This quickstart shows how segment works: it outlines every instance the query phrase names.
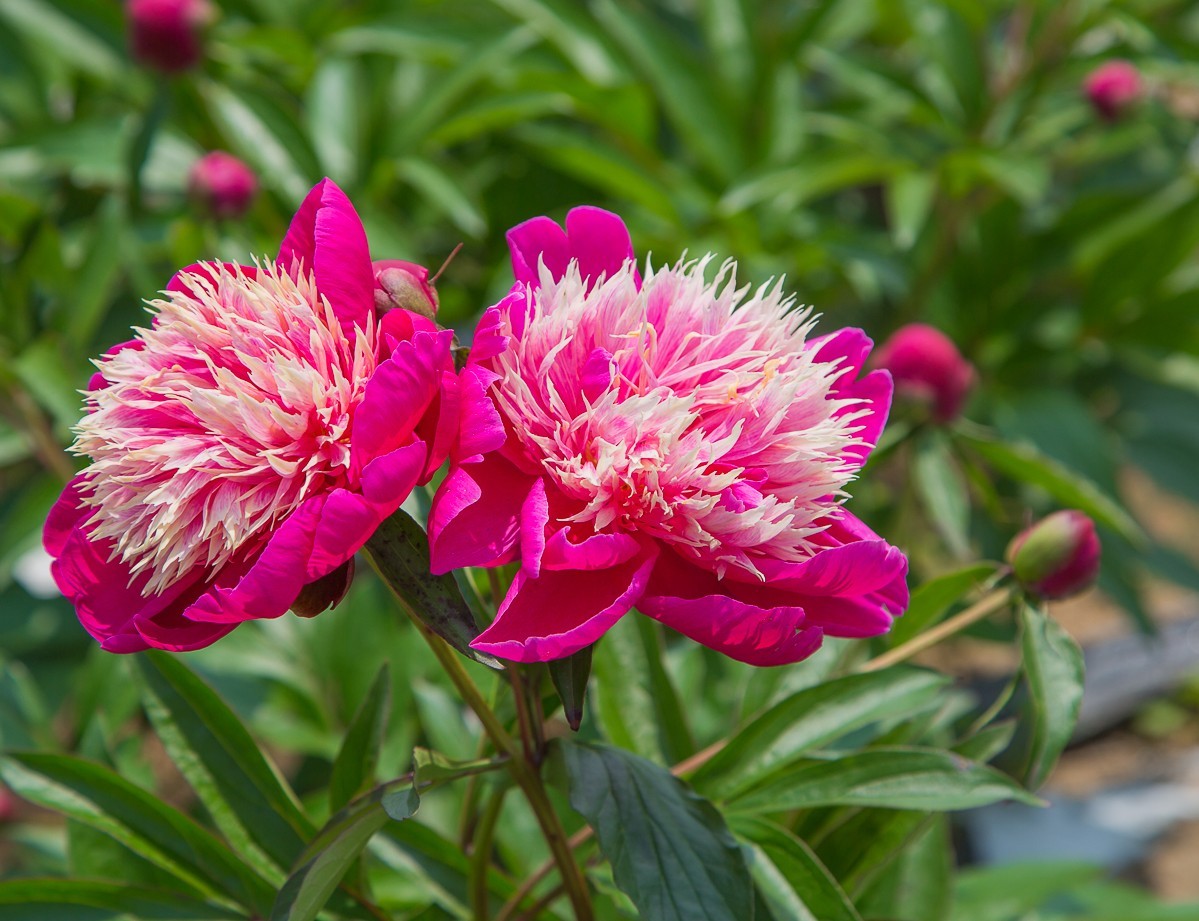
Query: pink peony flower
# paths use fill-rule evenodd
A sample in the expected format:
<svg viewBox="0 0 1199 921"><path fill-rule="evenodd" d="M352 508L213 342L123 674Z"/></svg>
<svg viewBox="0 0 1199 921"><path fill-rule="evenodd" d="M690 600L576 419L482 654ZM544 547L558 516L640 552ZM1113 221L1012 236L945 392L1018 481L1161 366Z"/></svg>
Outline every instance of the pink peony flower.
<svg viewBox="0 0 1199 921"><path fill-rule="evenodd" d="M1092 585L1097 578L1100 566L1101 546L1092 520L1080 510L1063 510L1050 515L1018 534L1007 547L1006 557L1017 579L1028 592L1046 599L1060 599L1078 594Z"/></svg>
<svg viewBox="0 0 1199 921"><path fill-rule="evenodd" d="M1111 60L1099 66L1089 74L1084 83L1085 92L1091 104L1100 116L1109 121L1117 120L1142 97L1143 83L1138 69L1131 63L1121 60Z"/></svg>
<svg viewBox="0 0 1199 921"><path fill-rule="evenodd" d="M203 32L215 15L214 7L206 0L127 0L126 13L130 47L133 57L144 66L165 73L177 73L194 68L203 58Z"/></svg>
<svg viewBox="0 0 1199 921"><path fill-rule="evenodd" d="M237 218L245 213L257 192L258 180L253 170L237 157L222 151L212 151L197 160L189 172L189 193L205 214L221 219Z"/></svg>
<svg viewBox="0 0 1199 921"><path fill-rule="evenodd" d="M495 620L471 645L516 662L562 658L594 642L633 607L699 642L753 665L797 662L819 648L823 635L860 637L882 633L907 605L906 559L842 507L844 488L864 462L885 423L892 387L886 371L858 377L871 342L857 329L809 339L814 321L775 285L738 289L731 262L706 281L707 258L637 275L628 231L619 217L596 208L577 208L567 215L565 231L545 217L529 221L508 233L517 283L508 296L483 314L461 379L463 414L449 473L435 498L429 523L434 572L520 560L520 568Z"/></svg>
<svg viewBox="0 0 1199 921"><path fill-rule="evenodd" d="M58 587L73 602L83 626L110 652L131 652L151 647L182 651L206 646L248 619L280 616L294 605L299 613L314 614L340 598L348 583L351 559L380 523L443 462L457 417L450 333L402 309L375 320L373 274L364 230L349 200L326 179L310 192L293 220L275 262L246 266L212 263L194 265L175 275L161 299L151 302L154 322L101 358L87 394L90 413L78 424L74 450L92 461L68 486L49 516L43 537Z"/></svg>
<svg viewBox="0 0 1199 921"><path fill-rule="evenodd" d="M936 328L923 324L909 324L896 331L876 353L873 363L876 367L890 370L898 395L911 400L931 405L934 419L942 423L950 422L957 418L976 380L975 370L946 335Z"/></svg>

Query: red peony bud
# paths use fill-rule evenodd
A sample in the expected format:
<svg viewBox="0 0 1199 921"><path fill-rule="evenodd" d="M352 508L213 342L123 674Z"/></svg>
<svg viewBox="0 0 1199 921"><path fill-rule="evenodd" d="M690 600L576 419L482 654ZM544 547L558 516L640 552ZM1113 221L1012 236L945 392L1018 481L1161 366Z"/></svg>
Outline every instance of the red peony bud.
<svg viewBox="0 0 1199 921"><path fill-rule="evenodd" d="M1099 572L1101 548L1092 520L1079 510L1063 510L1050 515L1018 534L1007 547L1006 557L1018 581L1029 592L1045 599L1065 598L1082 592L1094 582Z"/></svg>
<svg viewBox="0 0 1199 921"><path fill-rule="evenodd" d="M1087 97L1098 114L1107 121L1116 121L1139 101L1143 93L1143 81L1137 68L1129 62L1121 60L1112 60L1101 65L1089 74L1084 85Z"/></svg>
<svg viewBox="0 0 1199 921"><path fill-rule="evenodd" d="M373 263L375 278L375 305L380 314L398 307L434 319L440 303L437 293L429 278L428 269L417 264L400 260L380 260Z"/></svg>
<svg viewBox="0 0 1199 921"><path fill-rule="evenodd" d="M143 66L165 73L178 73L195 67L203 57L203 32L215 17L215 10L207 0L127 0L126 11L129 42L132 55Z"/></svg>
<svg viewBox="0 0 1199 921"><path fill-rule="evenodd" d="M897 330L875 355L874 364L891 372L898 397L931 405L935 421L946 423L957 418L976 378L973 366L965 360L952 341L939 330L924 324L910 324Z"/></svg>
<svg viewBox="0 0 1199 921"><path fill-rule="evenodd" d="M257 191L258 181L254 172L244 162L230 154L220 151L212 151L195 162L189 174L189 192L198 207L210 216L223 219L240 217L245 213Z"/></svg>

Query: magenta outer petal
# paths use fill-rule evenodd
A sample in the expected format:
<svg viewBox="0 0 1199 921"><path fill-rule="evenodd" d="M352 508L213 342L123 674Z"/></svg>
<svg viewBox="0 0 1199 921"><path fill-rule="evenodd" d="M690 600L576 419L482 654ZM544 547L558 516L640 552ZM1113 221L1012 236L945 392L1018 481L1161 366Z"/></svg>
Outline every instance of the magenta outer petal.
<svg viewBox="0 0 1199 921"><path fill-rule="evenodd" d="M372 459L391 451L408 441L437 394L441 371L449 363L452 332L447 330L435 335L417 333L411 341L401 342L388 359L380 363L367 385L362 401L355 411L351 450L351 475L357 475Z"/></svg>
<svg viewBox="0 0 1199 921"><path fill-rule="evenodd" d="M570 256L566 232L549 217L537 217L524 222L510 229L506 235L510 250L514 274L517 282L537 285L539 280L538 260L543 260L546 267L556 279L564 275Z"/></svg>
<svg viewBox="0 0 1199 921"><path fill-rule="evenodd" d="M648 544L638 556L617 567L601 570L567 572L546 570L536 579L523 570L518 573L493 623L470 644L474 648L512 661L525 662L548 661L565 657L595 642L637 603L647 585L658 554L656 545Z"/></svg>
<svg viewBox="0 0 1199 921"><path fill-rule="evenodd" d="M581 276L585 279L597 279L601 275L609 277L621 269L626 261L633 260L635 256L629 231L623 220L617 214L592 206L573 208L566 216L566 227L570 256L578 260Z"/></svg>
<svg viewBox="0 0 1199 921"><path fill-rule="evenodd" d="M300 505L280 526L269 539L266 545L241 576L223 571L217 577L216 584L183 612L189 621L234 625L250 619L279 617L287 611L307 582L308 561L312 553L315 534L326 502L324 496L316 496Z"/></svg>
<svg viewBox="0 0 1199 921"><path fill-rule="evenodd" d="M881 589L907 573L907 561L902 552L880 539L859 541L822 550L809 559L796 564L781 564L777 569L763 561L760 567L766 575L769 586L780 590L818 596L864 595Z"/></svg>
<svg viewBox="0 0 1199 921"><path fill-rule="evenodd" d="M327 298L335 313L344 325L363 327L374 303L374 278L366 235L359 217L350 201L336 184L326 177L311 190L295 215L280 248L278 262L290 272L298 259L305 271L313 271L319 292Z"/></svg>
<svg viewBox="0 0 1199 921"><path fill-rule="evenodd" d="M524 303L527 299L522 290L519 295L510 293L496 305L485 310L476 326L471 344L470 365L476 365L480 362L490 360L505 351L509 344L509 337L502 332L503 320L511 305L517 301Z"/></svg>
<svg viewBox="0 0 1199 921"><path fill-rule="evenodd" d="M193 622L185 619L174 609L152 618L138 621L135 625L142 639L151 646L169 651L180 652L190 651L206 647L231 632L238 624L218 624ZM138 651L134 649L114 648L108 644L101 644L106 650L115 652Z"/></svg>
<svg viewBox="0 0 1199 921"><path fill-rule="evenodd" d="M836 385L838 389L856 380L863 368L873 344L872 340L860 329L851 327L842 329L810 340L808 347L815 350L815 360L822 362L831 362L841 359Z"/></svg>
<svg viewBox="0 0 1199 921"><path fill-rule="evenodd" d="M43 546L49 555L56 558L61 556L72 532L93 511L82 506L82 487L86 481L83 476L76 476L67 485L49 512L43 531Z"/></svg>
<svg viewBox="0 0 1199 921"><path fill-rule="evenodd" d="M640 549L638 542L631 536L623 533L593 534L576 541L571 538L572 530L565 527L551 533L546 540L541 559L541 568L552 570L594 570L611 568L622 564L636 556Z"/></svg>
<svg viewBox="0 0 1199 921"><path fill-rule="evenodd" d="M317 526L304 580L307 583L328 574L350 558L372 535L382 519L376 508L361 495L344 489L335 489L328 495Z"/></svg>
<svg viewBox="0 0 1199 921"><path fill-rule="evenodd" d="M433 499L429 522L432 571L439 574L465 566L495 566L510 560L519 535L521 508L536 478L523 473L498 454L490 454L479 463L452 468Z"/></svg>
<svg viewBox="0 0 1199 921"><path fill-rule="evenodd" d="M544 479L536 478L522 505L520 516L520 549L523 569L530 578L537 578L540 572L541 558L545 548L546 540L545 530L549 520L549 506Z"/></svg>
<svg viewBox="0 0 1199 921"><path fill-rule="evenodd" d="M372 461L364 469L361 484L363 498L374 507L380 521L394 512L404 502L415 487L422 474L426 464L427 446L421 440L416 440Z"/></svg>
<svg viewBox="0 0 1199 921"><path fill-rule="evenodd" d="M844 455L855 460L858 467L864 464L869 454L876 445L887 422L893 394L893 386L891 375L885 370L871 372L858 381L842 389L841 396L862 400L870 409L868 414L859 418L858 423L863 427L854 434L866 444L851 446ZM862 410L860 405L856 411Z"/></svg>
<svg viewBox="0 0 1199 921"><path fill-rule="evenodd" d="M502 417L487 393L493 374L483 369L468 366L460 376L461 422L454 456L460 462L467 462L499 449L507 439Z"/></svg>

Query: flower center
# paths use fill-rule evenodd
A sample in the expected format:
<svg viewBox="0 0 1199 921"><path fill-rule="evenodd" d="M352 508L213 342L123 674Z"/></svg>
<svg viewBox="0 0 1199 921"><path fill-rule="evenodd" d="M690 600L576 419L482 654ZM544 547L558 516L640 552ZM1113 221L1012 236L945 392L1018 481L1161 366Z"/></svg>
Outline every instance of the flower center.
<svg viewBox="0 0 1199 921"><path fill-rule="evenodd" d="M198 568L215 569L263 544L275 526L307 498L345 480L350 462L349 442L354 409L376 364L374 323L348 337L310 275L294 278L270 261L254 270L210 264L203 273L183 276L184 288L149 303L155 319L149 329L139 329L134 344L96 362L106 384L86 394L93 409L77 426L73 452L89 457L85 504L96 509L87 523L92 540L112 540L114 555L130 565L131 574L151 573L143 594L157 594Z"/></svg>
<svg viewBox="0 0 1199 921"><path fill-rule="evenodd" d="M751 292L736 285L732 262L706 281L707 259L648 273L639 291L631 264L588 290L574 262L557 282L543 269L540 287L529 292L525 322L510 325L511 347L491 362L500 378L491 391L521 450L575 507L561 520L588 524L597 531L616 529L644 533L672 544L686 555L707 560L722 574L731 566L757 574L756 558L802 560L813 553L812 537L826 527L829 514L838 508L855 467L844 459L868 409L833 395L840 363L818 361L806 338L813 325L809 311L796 310L777 284Z"/></svg>

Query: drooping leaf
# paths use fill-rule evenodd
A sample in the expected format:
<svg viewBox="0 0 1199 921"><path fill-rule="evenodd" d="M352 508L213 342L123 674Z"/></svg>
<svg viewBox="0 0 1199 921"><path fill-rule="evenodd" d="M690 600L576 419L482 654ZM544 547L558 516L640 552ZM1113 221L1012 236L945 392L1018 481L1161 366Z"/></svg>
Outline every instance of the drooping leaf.
<svg viewBox="0 0 1199 921"><path fill-rule="evenodd" d="M1031 735L1025 777L1030 788L1035 789L1043 783L1071 738L1082 702L1085 667L1081 650L1067 632L1042 609L1026 604L1021 612L1023 661L1023 669L1029 694L1028 723Z"/></svg>
<svg viewBox="0 0 1199 921"><path fill-rule="evenodd" d="M643 758L615 748L563 739L555 747L555 756L561 758L571 805L594 827L600 848L611 864L615 882L629 897L647 921L731 921L752 918L753 890L745 858L718 810L663 768Z"/></svg>
<svg viewBox="0 0 1199 921"><path fill-rule="evenodd" d="M105 832L179 880L181 891L202 896L222 895L247 908L263 913L270 907L273 889L206 829L105 767L69 756L32 753L11 753L0 757L0 778L20 796L36 804L68 816Z"/></svg>
<svg viewBox="0 0 1199 921"><path fill-rule="evenodd" d="M565 716L572 730L577 731L581 724L588 680L591 671L593 650L593 646L588 646L571 656L548 663L551 679L562 703Z"/></svg>
<svg viewBox="0 0 1199 921"><path fill-rule="evenodd" d="M329 786L329 812L337 812L374 780L375 771L391 710L391 684L389 667L385 662L350 725L333 765Z"/></svg>
<svg viewBox="0 0 1199 921"><path fill-rule="evenodd" d="M494 657L472 650L469 644L480 632L473 615L452 575L447 573L436 577L430 573L428 538L421 526L402 510L385 519L367 543L366 547L380 575L422 623L464 655L498 670L502 666Z"/></svg>
<svg viewBox="0 0 1199 921"><path fill-rule="evenodd" d="M258 869L273 876L288 868L317 829L302 810L294 793L231 708L176 656L150 651L137 657L146 710L164 747L224 835L245 859Z"/></svg>
<svg viewBox="0 0 1199 921"><path fill-rule="evenodd" d="M930 704L949 679L935 673L908 667L899 667L873 673L844 676L795 693L761 715L734 736L724 748L697 772L692 781L698 790L715 798L731 798L802 758L804 754L871 723L909 715Z"/></svg>
<svg viewBox="0 0 1199 921"><path fill-rule="evenodd" d="M730 822L737 835L751 844L753 852L751 871L761 891L766 894L773 916L779 921L861 921L861 916L839 884L806 843L781 826L756 817L736 816Z"/></svg>
<svg viewBox="0 0 1199 921"><path fill-rule="evenodd" d="M331 818L312 840L301 855L286 882L279 891L270 914L270 921L313 921L329 899L348 870L358 858L374 835L391 819L409 818L420 802L406 781L398 781L379 787L353 802Z"/></svg>
<svg viewBox="0 0 1199 921"><path fill-rule="evenodd" d="M875 748L828 760L808 761L788 767L760 785L730 801L730 810L752 813L769 813L831 805L938 811L956 811L1008 800L1040 805L1040 801L1002 773L951 752L932 749L902 748Z"/></svg>

